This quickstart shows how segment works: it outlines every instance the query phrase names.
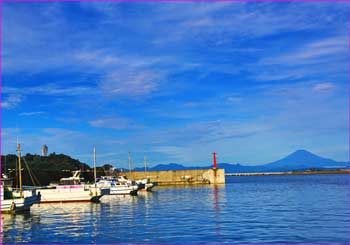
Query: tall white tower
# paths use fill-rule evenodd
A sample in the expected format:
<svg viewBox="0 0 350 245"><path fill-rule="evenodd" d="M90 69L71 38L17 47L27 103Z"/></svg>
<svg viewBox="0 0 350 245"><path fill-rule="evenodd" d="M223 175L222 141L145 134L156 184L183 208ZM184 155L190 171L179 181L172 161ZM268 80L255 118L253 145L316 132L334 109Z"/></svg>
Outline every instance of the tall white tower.
<svg viewBox="0 0 350 245"><path fill-rule="evenodd" d="M45 145L42 147L42 156L47 156L48 151L48 147L49 146Z"/></svg>

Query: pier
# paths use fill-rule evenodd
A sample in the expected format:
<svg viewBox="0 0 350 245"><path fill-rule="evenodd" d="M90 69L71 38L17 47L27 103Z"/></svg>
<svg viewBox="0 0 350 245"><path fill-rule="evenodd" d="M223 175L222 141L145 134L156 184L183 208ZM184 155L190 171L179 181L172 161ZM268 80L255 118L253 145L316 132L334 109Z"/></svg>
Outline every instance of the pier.
<svg viewBox="0 0 350 245"><path fill-rule="evenodd" d="M348 169L337 169L335 170L302 170L296 171L298 170L293 171L275 172L259 172L231 173L226 173L225 176L260 176L283 175L303 175L322 174L350 174L350 170Z"/></svg>
<svg viewBox="0 0 350 245"><path fill-rule="evenodd" d="M157 182L159 186L160 185L185 185L192 184L190 185L197 184L225 184L225 173L224 169L199 169L197 170L178 170L160 171L138 172L134 171L128 172L124 172L123 175L126 175L129 179L134 180L148 178L153 182Z"/></svg>
<svg viewBox="0 0 350 245"><path fill-rule="evenodd" d="M243 173L245 172L239 173L226 173L225 176L253 176L270 175L283 175L292 174L292 171L287 171L289 172L247 172Z"/></svg>

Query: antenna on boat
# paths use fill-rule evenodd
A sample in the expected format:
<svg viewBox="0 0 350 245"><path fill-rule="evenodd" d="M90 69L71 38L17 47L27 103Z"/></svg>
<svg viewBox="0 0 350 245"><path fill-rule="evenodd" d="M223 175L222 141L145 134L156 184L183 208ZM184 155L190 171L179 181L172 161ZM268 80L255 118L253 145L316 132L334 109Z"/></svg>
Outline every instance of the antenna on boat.
<svg viewBox="0 0 350 245"><path fill-rule="evenodd" d="M20 194L20 198L23 198L22 181L22 175L21 171L22 173L21 162L21 152L20 145L18 142L17 147L18 157L19 173L19 182Z"/></svg>
<svg viewBox="0 0 350 245"><path fill-rule="evenodd" d="M96 148L94 145L94 178L95 188L96 186Z"/></svg>

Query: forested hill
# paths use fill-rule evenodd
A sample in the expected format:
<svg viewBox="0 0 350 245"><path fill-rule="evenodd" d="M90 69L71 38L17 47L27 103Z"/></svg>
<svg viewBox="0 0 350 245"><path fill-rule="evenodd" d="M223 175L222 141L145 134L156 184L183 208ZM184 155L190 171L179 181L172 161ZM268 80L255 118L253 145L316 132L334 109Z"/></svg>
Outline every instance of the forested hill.
<svg viewBox="0 0 350 245"><path fill-rule="evenodd" d="M48 156L43 156L37 155L27 154L21 157L22 167L23 170L22 175L23 185L33 185L32 178L35 181L34 185L47 185L52 182L57 182L60 178L65 177L71 176L71 171L77 170L81 170L82 172L81 176L85 179L86 182L93 180L93 172L89 165L81 162L66 155L62 154L57 154L53 153ZM1 156L1 169L2 173L6 173L10 177L15 177L18 173L17 169L18 159L19 158L15 155L10 154ZM104 169L108 169L111 165L105 165L102 167L98 167L97 170L98 176L105 174ZM29 171L27 170L29 165Z"/></svg>

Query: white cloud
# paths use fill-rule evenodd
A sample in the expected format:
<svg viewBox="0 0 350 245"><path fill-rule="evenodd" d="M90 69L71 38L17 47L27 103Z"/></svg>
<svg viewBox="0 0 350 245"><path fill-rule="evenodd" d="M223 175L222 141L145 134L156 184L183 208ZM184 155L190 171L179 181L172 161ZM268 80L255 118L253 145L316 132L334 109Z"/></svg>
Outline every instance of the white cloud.
<svg viewBox="0 0 350 245"><path fill-rule="evenodd" d="M33 112L24 112L19 114L19 116L32 116L44 114L44 112L42 111L37 111Z"/></svg>
<svg viewBox="0 0 350 245"><path fill-rule="evenodd" d="M137 126L132 123L129 119L120 117L112 117L110 118L104 118L91 121L89 121L89 124L94 127L101 128L107 128L119 130L124 129L137 128Z"/></svg>
<svg viewBox="0 0 350 245"><path fill-rule="evenodd" d="M330 60L340 57L346 57L348 37L344 36L335 37L329 38L314 41L303 46L286 54L270 58L266 58L260 61L262 64L267 65L300 65L300 64L304 65L311 64L324 63Z"/></svg>
<svg viewBox="0 0 350 245"><path fill-rule="evenodd" d="M168 67L171 65L178 68L178 70L189 69L193 68L193 64L187 64L186 62L180 63L174 58L169 56L145 56L132 54L124 55L115 50L106 48L107 49L102 49L90 50L76 53L75 57L81 64L98 73L101 78L98 82L98 88L103 95L106 95L111 97L116 95L133 99L139 99L146 95L150 95L157 91L162 83L166 81L166 77L170 74Z"/></svg>
<svg viewBox="0 0 350 245"><path fill-rule="evenodd" d="M326 82L324 83L320 83L316 84L313 88L314 91L322 92L329 91L333 90L335 87L336 86L332 83Z"/></svg>
<svg viewBox="0 0 350 245"><path fill-rule="evenodd" d="M43 131L44 133L52 135L58 135L62 136L75 135L83 135L80 132L72 130L60 128L44 128Z"/></svg>
<svg viewBox="0 0 350 245"><path fill-rule="evenodd" d="M73 87L60 87L52 83L46 85L30 88L30 92L35 94L36 93L44 94L49 95L64 95L68 96L83 95L90 94L94 92L94 89L91 87L71 86Z"/></svg>
<svg viewBox="0 0 350 245"><path fill-rule="evenodd" d="M155 17L151 19L158 24L164 22L172 22L172 29L166 28L160 28L159 35L153 40L153 44L160 45L187 40L193 38L198 40L207 39L211 40L215 39L215 43L222 43L221 40L229 39L229 42L223 42L224 44L231 43L237 40L246 39L271 35L288 31L313 30L318 30L324 27L325 24L334 24L342 21L336 18L336 11L328 11L327 5L300 3L281 4L265 3L230 3L205 3L187 4L185 7L181 4L173 4L159 8L160 13L156 12ZM339 5L338 13L345 14L345 8ZM313 10L318 7L317 11Z"/></svg>
<svg viewBox="0 0 350 245"><path fill-rule="evenodd" d="M105 50L101 49L96 49L98 50L81 51L76 53L74 57L80 62L93 66L102 67L108 67L112 65L120 65L124 63L125 59Z"/></svg>
<svg viewBox="0 0 350 245"><path fill-rule="evenodd" d="M193 123L186 124L179 127L169 127L165 129L159 129L155 132L151 132L148 136L148 134L143 137L149 141L158 144L167 144L168 142L172 142L172 144L177 146L181 145L196 144L200 145L214 142L218 142L222 140L232 140L244 138L247 138L265 131L269 129L269 125L256 123L246 122L231 121L227 120L223 121L219 120L212 121L208 121Z"/></svg>
<svg viewBox="0 0 350 245"><path fill-rule="evenodd" d="M108 74L105 79L101 81L99 85L101 89L105 94L126 96L133 97L137 97L150 94L154 92L158 89L159 83L162 77L162 74L149 70L125 69L120 69Z"/></svg>
<svg viewBox="0 0 350 245"><path fill-rule="evenodd" d="M71 96L84 95L94 93L97 91L92 87L75 86L67 87L61 87L54 83L49 83L39 86L27 87L23 88L11 87L4 87L2 91L6 94L7 93L16 93L23 97L23 95L33 94L50 95L60 95Z"/></svg>
<svg viewBox="0 0 350 245"><path fill-rule="evenodd" d="M168 159L174 161L184 161L182 160L188 158L188 156L191 150L185 147L173 146L169 146L156 146L151 148L150 151L167 155Z"/></svg>
<svg viewBox="0 0 350 245"><path fill-rule="evenodd" d="M241 102L242 102L243 98L239 96L228 96L226 99L227 102L231 104L237 104Z"/></svg>
<svg viewBox="0 0 350 245"><path fill-rule="evenodd" d="M302 78L305 74L306 72L310 73L310 71L306 71L305 69L298 69L286 70L271 68L270 69L266 69L262 72L257 74L258 75L254 75L254 79L255 79L259 81L270 81L287 80L298 79Z"/></svg>
<svg viewBox="0 0 350 245"><path fill-rule="evenodd" d="M2 102L1 103L1 107L4 109L11 109L15 108L21 103L24 98L22 95L16 94L11 94Z"/></svg>

